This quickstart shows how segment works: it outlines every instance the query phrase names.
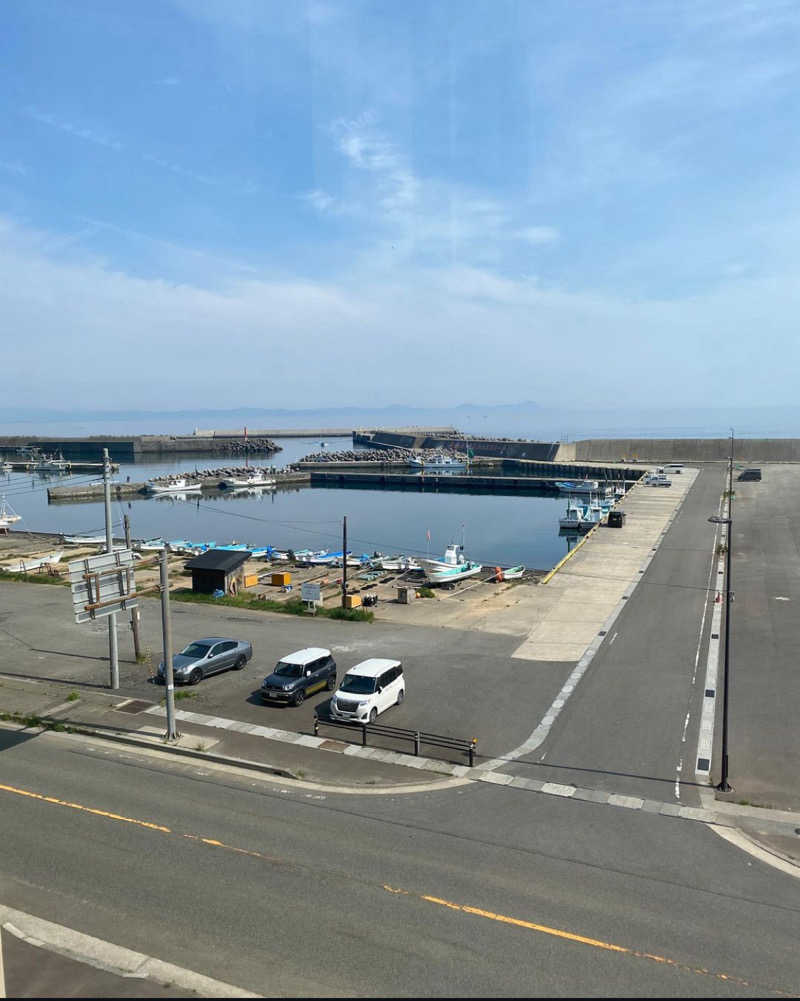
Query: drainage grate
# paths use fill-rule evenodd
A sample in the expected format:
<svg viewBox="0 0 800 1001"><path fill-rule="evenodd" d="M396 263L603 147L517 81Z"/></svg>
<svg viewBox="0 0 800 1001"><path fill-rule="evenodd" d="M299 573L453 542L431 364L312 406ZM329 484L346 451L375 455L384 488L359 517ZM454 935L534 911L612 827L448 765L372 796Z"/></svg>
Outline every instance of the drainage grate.
<svg viewBox="0 0 800 1001"><path fill-rule="evenodd" d="M712 633L711 635L711 639L719 639L719 634L717 633Z"/></svg>
<svg viewBox="0 0 800 1001"><path fill-rule="evenodd" d="M121 712L129 714L138 714L152 707L154 703L142 700L129 700L115 706L114 709Z"/></svg>
<svg viewBox="0 0 800 1001"><path fill-rule="evenodd" d="M698 758L697 765L697 771L709 771L710 767L710 759L706 758Z"/></svg>
<svg viewBox="0 0 800 1001"><path fill-rule="evenodd" d="M705 690L705 697L715 697L715 689L710 689L710 688Z"/></svg>

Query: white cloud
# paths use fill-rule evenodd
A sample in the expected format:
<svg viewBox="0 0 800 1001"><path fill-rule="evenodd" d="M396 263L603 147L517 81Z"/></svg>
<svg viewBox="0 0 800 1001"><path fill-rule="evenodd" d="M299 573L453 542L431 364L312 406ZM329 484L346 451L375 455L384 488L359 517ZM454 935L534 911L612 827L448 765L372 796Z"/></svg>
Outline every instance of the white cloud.
<svg viewBox="0 0 800 1001"><path fill-rule="evenodd" d="M671 302L652 299L633 302L610 295L580 293L500 276L487 268L399 266L376 274L360 261L348 261L339 279L324 280L232 277L219 289L133 277L98 260L71 254L68 263L50 253L51 236L0 221L0 266L6 279L0 292L0 311L13 335L4 346L4 369L11 373L25 372L33 352L37 359L36 388L25 378L6 380L6 405L34 405L45 395L53 405L68 405L88 391L96 407L156 406L169 394L171 406L180 407L202 398L210 406L234 406L243 399L262 397L267 377L274 406L295 406L298 386L321 406L336 404L342 386L357 384L360 403L377 404L395 397L398 385L412 386L416 404L436 403L445 377L461 399L477 396L490 400L534 398L546 404L593 406L618 398L641 406L660 396L676 406L707 400L709 404L764 403L767 386L771 402L794 400L794 376L800 357L792 322L800 306L800 293L791 268L769 280L737 280L704 295ZM596 378L597 361L605 351L615 358L599 383ZM567 389L556 376L566 365L571 376ZM159 367L152 366L157 345Z"/></svg>

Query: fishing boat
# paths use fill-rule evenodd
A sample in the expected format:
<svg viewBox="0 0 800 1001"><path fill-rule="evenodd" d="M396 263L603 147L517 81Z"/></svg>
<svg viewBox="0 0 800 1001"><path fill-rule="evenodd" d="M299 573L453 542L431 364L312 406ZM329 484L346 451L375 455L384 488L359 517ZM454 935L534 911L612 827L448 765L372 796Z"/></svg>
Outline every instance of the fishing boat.
<svg viewBox="0 0 800 1001"><path fill-rule="evenodd" d="M36 459L32 468L38 472L67 472L69 464L63 457L63 455L53 456L43 454Z"/></svg>
<svg viewBox="0 0 800 1001"><path fill-rule="evenodd" d="M4 461L0 467L3 473L9 473L13 472L13 466L11 462Z"/></svg>
<svg viewBox="0 0 800 1001"><path fill-rule="evenodd" d="M3 569L7 571L14 572L24 573L40 569L46 566L50 566L59 563L63 556L63 551L57 551L48 555L35 558L19 558L10 563L4 564Z"/></svg>
<svg viewBox="0 0 800 1001"><path fill-rule="evenodd" d="M265 471L259 469L255 469L245 475L233 475L226 478L221 481L221 486L228 489L258 487L259 486L274 486L276 483L276 478L267 476Z"/></svg>
<svg viewBox="0 0 800 1001"><path fill-rule="evenodd" d="M0 498L0 530L7 530L11 525L21 521L21 516L14 511L8 503L5 497Z"/></svg>
<svg viewBox="0 0 800 1001"><path fill-rule="evenodd" d="M483 568L481 564L465 559L463 552L463 547L456 544L450 544L446 548L443 560L420 559L419 563L430 583L451 583L478 574Z"/></svg>
<svg viewBox="0 0 800 1001"><path fill-rule="evenodd" d="M601 511L596 508L592 509L590 505L582 504L570 498L567 505L566 513L559 520L559 526L563 529L576 529L580 531L587 531L600 521L603 515Z"/></svg>
<svg viewBox="0 0 800 1001"><path fill-rule="evenodd" d="M200 491L201 487L200 483L187 481L186 477L171 477L164 480L154 480L148 481L145 487L146 492L155 495L182 493L190 491Z"/></svg>
<svg viewBox="0 0 800 1001"><path fill-rule="evenodd" d="M419 561L413 557L402 555L390 556L392 557L378 558L375 564L384 570L398 572L417 571L422 569Z"/></svg>
<svg viewBox="0 0 800 1001"><path fill-rule="evenodd" d="M99 535L84 535L64 536L64 540L65 544L79 546L102 545L106 545L106 538L105 534Z"/></svg>
<svg viewBox="0 0 800 1001"><path fill-rule="evenodd" d="M201 542L182 539L171 540L166 544L171 552L192 555L198 555L210 549L215 548L216 543L213 541Z"/></svg>
<svg viewBox="0 0 800 1001"><path fill-rule="evenodd" d="M458 472L466 470L466 459L442 453L437 453L429 457L410 455L408 462L412 469L426 472L431 471Z"/></svg>

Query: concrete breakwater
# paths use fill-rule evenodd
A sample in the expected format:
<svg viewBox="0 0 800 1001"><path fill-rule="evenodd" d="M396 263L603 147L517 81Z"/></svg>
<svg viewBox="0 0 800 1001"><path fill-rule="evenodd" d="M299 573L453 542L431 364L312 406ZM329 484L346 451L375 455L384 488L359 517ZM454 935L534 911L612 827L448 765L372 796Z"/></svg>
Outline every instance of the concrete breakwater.
<svg viewBox="0 0 800 1001"><path fill-rule="evenodd" d="M545 468L545 474L507 475L476 474L472 473L454 474L430 472L423 475L414 472L376 471L362 467L361 469L333 469L313 468L310 473L311 486L331 486L372 488L391 487L441 491L456 490L490 493L521 492L527 491L560 494L558 483L565 475ZM617 475L607 478L629 483L643 475L643 470L621 470L616 470ZM595 479L606 479L595 466L591 471ZM584 474L572 472L573 477Z"/></svg>
<svg viewBox="0 0 800 1001"><path fill-rule="evenodd" d="M118 462L142 461L148 457L185 454L250 455L271 455L281 451L281 447L266 436L240 433L232 435L152 435L70 438L15 436L0 436L0 455L12 456L19 448L37 448L47 452L60 453L65 459L72 460L96 461L102 458L104 448L108 449L111 459Z"/></svg>
<svg viewBox="0 0 800 1001"><path fill-rule="evenodd" d="M48 488L48 503L67 503L95 502L103 500L103 483ZM142 482L111 483L110 489L112 499L148 498L156 496L147 492L147 484ZM302 471L276 472L274 476L276 481L274 489L291 486L306 485L310 483L310 473ZM238 491L222 488L220 475L202 475L192 478L192 482L199 482L202 490L207 492L218 491L235 495ZM172 495L168 494L160 495L166 497L179 495L180 491ZM244 488L245 489L272 489L262 487Z"/></svg>

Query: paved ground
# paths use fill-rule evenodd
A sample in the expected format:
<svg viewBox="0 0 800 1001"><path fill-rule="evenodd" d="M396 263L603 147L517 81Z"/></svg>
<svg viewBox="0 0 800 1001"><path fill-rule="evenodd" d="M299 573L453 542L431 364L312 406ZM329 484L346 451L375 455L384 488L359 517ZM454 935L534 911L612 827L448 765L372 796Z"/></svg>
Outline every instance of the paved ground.
<svg viewBox="0 0 800 1001"><path fill-rule="evenodd" d="M747 857L700 823L480 783L412 795L346 796L195 767L175 771L161 759L132 760L127 753L97 754L57 733L7 746L2 752L0 900L12 907L268 996L350 996L759 996L798 992L796 942L800 930L800 883Z"/></svg>
<svg viewBox="0 0 800 1001"><path fill-rule="evenodd" d="M137 998L195 997L200 996L184 989L166 987L147 979L124 976L103 970L84 962L79 962L46 948L32 945L7 930L0 929L0 948L5 979L5 996L23 998L67 997L90 998L130 997Z"/></svg>
<svg viewBox="0 0 800 1001"><path fill-rule="evenodd" d="M730 775L737 799L785 808L800 809L800 728L797 721L800 708L800 616L800 524L794 514L800 487L800 467L795 464L763 464L761 482L735 482L732 564L732 588L736 597L732 606L729 757Z"/></svg>

